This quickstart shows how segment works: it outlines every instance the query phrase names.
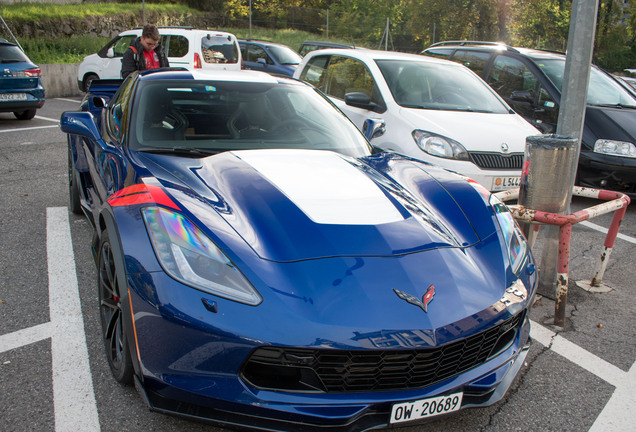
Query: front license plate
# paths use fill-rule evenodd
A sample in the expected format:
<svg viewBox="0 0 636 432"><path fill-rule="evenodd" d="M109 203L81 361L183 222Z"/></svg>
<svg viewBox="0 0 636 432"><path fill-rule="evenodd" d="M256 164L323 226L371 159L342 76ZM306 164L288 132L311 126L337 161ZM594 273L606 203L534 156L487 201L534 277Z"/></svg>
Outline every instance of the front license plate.
<svg viewBox="0 0 636 432"><path fill-rule="evenodd" d="M23 101L27 100L27 95L24 93L3 93L5 94L0 94L0 101Z"/></svg>
<svg viewBox="0 0 636 432"><path fill-rule="evenodd" d="M417 401L411 402L400 403L393 405L390 420L391 424L422 419L456 411L460 409L463 396L462 392L449 395L423 399Z"/></svg>
<svg viewBox="0 0 636 432"><path fill-rule="evenodd" d="M504 190L519 187L520 183L520 177L494 177L491 190Z"/></svg>

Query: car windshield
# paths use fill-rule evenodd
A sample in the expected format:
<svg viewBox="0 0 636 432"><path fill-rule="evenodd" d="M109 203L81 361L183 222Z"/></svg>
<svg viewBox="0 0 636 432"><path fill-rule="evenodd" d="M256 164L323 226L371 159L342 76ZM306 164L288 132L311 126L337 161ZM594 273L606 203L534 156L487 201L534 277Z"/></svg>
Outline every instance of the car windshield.
<svg viewBox="0 0 636 432"><path fill-rule="evenodd" d="M4 45L0 45L0 63L10 63L31 62L28 58L17 46L11 45L6 45L2 44Z"/></svg>
<svg viewBox="0 0 636 432"><path fill-rule="evenodd" d="M143 151L212 154L230 150L282 148L331 150L356 157L370 155L371 148L362 134L333 104L311 87L292 81L288 83L266 83L188 80L153 81L141 83L136 96L131 121L130 148Z"/></svg>
<svg viewBox="0 0 636 432"><path fill-rule="evenodd" d="M276 59L280 64L287 65L298 65L302 59L300 55L288 47L275 45L271 45L267 47L271 53Z"/></svg>
<svg viewBox="0 0 636 432"><path fill-rule="evenodd" d="M587 99L587 104L598 106L613 106L636 107L636 98L620 84L608 76L595 66L591 67ZM537 60L536 63L552 82L560 92L562 88L563 79L565 68L565 59L555 59L551 60Z"/></svg>
<svg viewBox="0 0 636 432"><path fill-rule="evenodd" d="M481 112L488 113L510 113L509 109L482 80L465 67L454 64L433 63L426 61L400 60L375 60L379 67L396 102L403 107L412 108L455 111Z"/></svg>

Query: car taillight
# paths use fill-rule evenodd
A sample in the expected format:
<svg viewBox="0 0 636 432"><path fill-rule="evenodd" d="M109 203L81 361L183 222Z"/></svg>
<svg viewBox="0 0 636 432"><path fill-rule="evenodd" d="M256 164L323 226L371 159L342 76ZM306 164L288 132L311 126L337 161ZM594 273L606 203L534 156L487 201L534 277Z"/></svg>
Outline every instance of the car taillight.
<svg viewBox="0 0 636 432"><path fill-rule="evenodd" d="M35 68L33 69L29 69L24 71L25 75L28 77L41 77L41 69L39 68Z"/></svg>
<svg viewBox="0 0 636 432"><path fill-rule="evenodd" d="M198 53L195 53L194 56L194 67L195 69L202 68L202 66L201 59Z"/></svg>

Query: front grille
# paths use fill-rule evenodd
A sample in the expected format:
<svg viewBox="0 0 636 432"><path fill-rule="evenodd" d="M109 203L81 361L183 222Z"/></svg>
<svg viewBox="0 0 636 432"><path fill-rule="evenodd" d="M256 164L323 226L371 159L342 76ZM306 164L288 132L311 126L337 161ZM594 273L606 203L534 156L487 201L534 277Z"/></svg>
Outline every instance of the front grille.
<svg viewBox="0 0 636 432"><path fill-rule="evenodd" d="M435 348L408 350L347 350L299 349L268 347L257 349L250 357L242 371L243 378L256 387L279 390L298 391L331 392L335 393L397 390L417 388L422 388L458 375L483 363L509 346L514 340L523 320L521 313L491 328L473 336Z"/></svg>
<svg viewBox="0 0 636 432"><path fill-rule="evenodd" d="M521 169L523 161L524 153L515 153L507 154L484 152L470 152L469 155L474 164L483 169Z"/></svg>

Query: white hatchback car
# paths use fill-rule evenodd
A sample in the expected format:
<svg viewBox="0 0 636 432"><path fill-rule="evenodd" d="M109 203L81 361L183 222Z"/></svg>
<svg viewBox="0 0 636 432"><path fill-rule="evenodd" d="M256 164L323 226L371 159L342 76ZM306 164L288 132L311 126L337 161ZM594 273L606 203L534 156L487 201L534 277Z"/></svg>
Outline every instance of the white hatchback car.
<svg viewBox="0 0 636 432"><path fill-rule="evenodd" d="M237 39L234 34L215 30L202 30L189 27L158 27L161 38L160 42L172 67L184 67L188 69L205 69L240 70L242 66L241 54ZM86 92L90 83L93 79L117 79L121 77L121 62L123 55L134 39L141 35L142 28L137 28L132 30L124 31L110 41L97 53L85 57L79 67L78 72L78 88Z"/></svg>
<svg viewBox="0 0 636 432"><path fill-rule="evenodd" d="M330 49L309 52L294 72L294 77L310 83L320 89L362 130L367 118L381 119L386 123L385 133L372 139L373 146L393 151L435 164L470 177L492 191L509 189L519 185L526 137L541 133L512 110L495 92L467 67L453 62L409 54L370 50Z"/></svg>

